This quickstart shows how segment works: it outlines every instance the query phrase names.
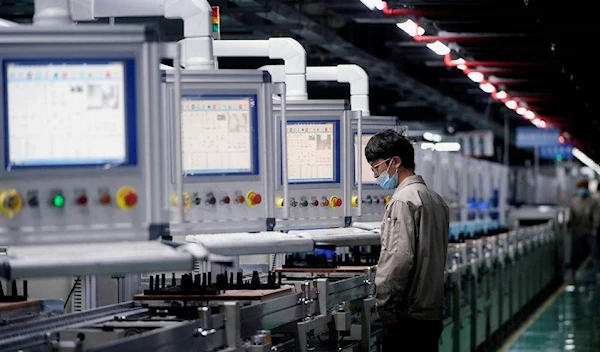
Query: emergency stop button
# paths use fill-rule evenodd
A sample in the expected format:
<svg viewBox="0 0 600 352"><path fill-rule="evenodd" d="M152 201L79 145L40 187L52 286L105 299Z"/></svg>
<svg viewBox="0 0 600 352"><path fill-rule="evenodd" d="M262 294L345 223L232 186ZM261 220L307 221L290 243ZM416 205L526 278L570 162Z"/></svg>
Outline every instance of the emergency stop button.
<svg viewBox="0 0 600 352"><path fill-rule="evenodd" d="M249 206L254 207L262 202L262 196L258 193L254 191L249 191L247 194L246 198L246 202Z"/></svg>
<svg viewBox="0 0 600 352"><path fill-rule="evenodd" d="M336 196L332 196L330 199L330 206L333 208L341 207L343 203L341 198L340 198Z"/></svg>
<svg viewBox="0 0 600 352"><path fill-rule="evenodd" d="M132 187L126 186L119 189L116 194L116 202L119 207L124 210L131 210L137 205L138 199L137 191Z"/></svg>

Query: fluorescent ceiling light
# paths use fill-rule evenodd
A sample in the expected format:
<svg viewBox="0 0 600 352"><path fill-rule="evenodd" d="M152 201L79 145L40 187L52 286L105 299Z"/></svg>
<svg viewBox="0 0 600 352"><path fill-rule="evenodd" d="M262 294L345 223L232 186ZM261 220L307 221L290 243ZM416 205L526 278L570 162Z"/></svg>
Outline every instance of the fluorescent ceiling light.
<svg viewBox="0 0 600 352"><path fill-rule="evenodd" d="M424 150L434 150L435 148L435 144L433 143L421 143L421 149Z"/></svg>
<svg viewBox="0 0 600 352"><path fill-rule="evenodd" d="M431 50L437 54L441 56L443 56L449 53L450 53L451 49L440 41L437 41L432 43L428 43L426 46Z"/></svg>
<svg viewBox="0 0 600 352"><path fill-rule="evenodd" d="M584 153L580 150L577 148L573 148L572 151L573 156L576 158L585 165L592 169L595 172L600 175L600 166L596 163Z"/></svg>
<svg viewBox="0 0 600 352"><path fill-rule="evenodd" d="M385 2L381 0L360 0L365 6L371 10L377 9L378 10L383 10L385 5Z"/></svg>
<svg viewBox="0 0 600 352"><path fill-rule="evenodd" d="M502 90L502 91L497 92L496 95L497 99L501 99L499 100L505 99L507 98L507 94L506 92Z"/></svg>
<svg viewBox="0 0 600 352"><path fill-rule="evenodd" d="M531 120L535 118L535 113L530 110L527 110L524 115L525 118L529 120Z"/></svg>
<svg viewBox="0 0 600 352"><path fill-rule="evenodd" d="M506 107L513 110L517 108L518 106L517 102L513 100L509 100L505 102Z"/></svg>
<svg viewBox="0 0 600 352"><path fill-rule="evenodd" d="M445 142L441 143L436 143L435 145L435 149L436 151L447 152L453 152L458 151L461 149L461 145L459 143L455 142Z"/></svg>
<svg viewBox="0 0 600 352"><path fill-rule="evenodd" d="M481 83L484 79L484 75L481 73L476 71L472 71L467 74L467 75L469 79L476 83Z"/></svg>
<svg viewBox="0 0 600 352"><path fill-rule="evenodd" d="M487 93L493 93L496 89L493 84L487 82L479 85L480 89Z"/></svg>
<svg viewBox="0 0 600 352"><path fill-rule="evenodd" d="M525 114L527 111L527 109L523 107L518 107L516 110L517 114L521 115L525 115Z"/></svg>
<svg viewBox="0 0 600 352"><path fill-rule="evenodd" d="M546 128L547 126L546 122L538 118L536 118L531 121L536 127L541 128Z"/></svg>
<svg viewBox="0 0 600 352"><path fill-rule="evenodd" d="M404 22L400 23L397 23L397 27L401 29L409 35L413 37L417 35L422 35L425 33L425 29L419 26L413 21L409 19Z"/></svg>
<svg viewBox="0 0 600 352"><path fill-rule="evenodd" d="M423 135L423 138L428 141L433 142L440 142L442 141L442 137L441 135L429 132L425 132Z"/></svg>
<svg viewBox="0 0 600 352"><path fill-rule="evenodd" d="M457 65L456 67L461 70L463 70L467 69L467 66L463 63L467 62L462 58L460 58L453 61L457 63Z"/></svg>

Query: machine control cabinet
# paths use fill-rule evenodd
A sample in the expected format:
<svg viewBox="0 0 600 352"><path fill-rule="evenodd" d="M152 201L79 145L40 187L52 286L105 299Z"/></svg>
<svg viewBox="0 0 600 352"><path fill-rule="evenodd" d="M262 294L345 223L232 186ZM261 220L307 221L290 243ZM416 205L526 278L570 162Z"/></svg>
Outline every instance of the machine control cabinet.
<svg viewBox="0 0 600 352"><path fill-rule="evenodd" d="M352 220L358 222L371 222L376 223L378 227L382 219L386 205L391 199L394 191L385 190L379 186L370 165L365 158L365 147L369 140L377 133L388 129L392 129L400 133L407 129L399 125L396 117L389 117L367 116L362 119L362 141L358 144L358 134L357 123L353 123L353 161L353 174L351 205L351 211L349 216L352 216ZM359 196L358 188L359 172L362 173L362 188ZM356 157L360 152L360 165ZM358 150L360 144L361 151Z"/></svg>
<svg viewBox="0 0 600 352"><path fill-rule="evenodd" d="M265 231L273 227L273 202L268 201L274 197L270 187L274 182L274 177L267 172L269 163L274 157L273 148L268 148L267 138L274 123L272 116L272 95L270 75L257 70L182 70L181 75L181 170L177 170L175 163L171 163L169 179L172 207L181 201L183 208L183 229L197 233L208 233ZM166 132L171 145L169 159L176 160L177 146L174 120L174 74L169 70L164 73L163 93L167 101L165 114L169 121L170 130ZM176 182L183 182L181 195L177 195Z"/></svg>
<svg viewBox="0 0 600 352"><path fill-rule="evenodd" d="M49 243L90 242L121 240L148 240L150 226L167 223L166 196L161 187L160 171L163 167L161 156L162 141L156 137L162 127L159 117L161 99L152 99L160 94L159 47L156 33L144 26L117 26L105 27L80 25L64 27L44 27L24 26L0 29L0 133L3 137L0 146L0 245L19 245Z"/></svg>
<svg viewBox="0 0 600 352"><path fill-rule="evenodd" d="M278 230L342 227L350 225L347 217L350 207L350 196L349 177L352 165L348 153L352 119L358 117L360 113L349 111L344 101L309 100L287 102L286 112L285 137L281 128L274 128L274 138L277 146L282 146L285 140L285 148L277 147L278 154L274 168L276 172L275 212ZM278 126L283 124L280 104L275 104L275 113ZM283 163L282 149L287 153L287 180L284 180ZM286 181L288 189L287 200L284 194Z"/></svg>

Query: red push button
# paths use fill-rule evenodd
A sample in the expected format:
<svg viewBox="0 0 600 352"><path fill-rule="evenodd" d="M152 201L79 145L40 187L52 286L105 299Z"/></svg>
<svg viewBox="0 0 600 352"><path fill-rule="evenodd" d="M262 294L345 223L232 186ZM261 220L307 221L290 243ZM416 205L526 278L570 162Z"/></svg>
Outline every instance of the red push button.
<svg viewBox="0 0 600 352"><path fill-rule="evenodd" d="M230 202L230 197L228 196L226 196L220 201L225 204L229 204Z"/></svg>
<svg viewBox="0 0 600 352"><path fill-rule="evenodd" d="M105 194L102 194L99 200L100 204L105 205L106 205L110 204L111 200L111 198L110 194L106 193L103 193Z"/></svg>
<svg viewBox="0 0 600 352"><path fill-rule="evenodd" d="M87 205L88 201L88 199L86 195L84 194L77 196L76 202L79 206L83 206Z"/></svg>
<svg viewBox="0 0 600 352"><path fill-rule="evenodd" d="M131 207L135 206L137 204L138 198L137 194L134 192L128 192L124 197L124 202L126 206Z"/></svg>
<svg viewBox="0 0 600 352"><path fill-rule="evenodd" d="M319 201L318 200L314 200L312 203L312 206L318 206L319 205Z"/></svg>

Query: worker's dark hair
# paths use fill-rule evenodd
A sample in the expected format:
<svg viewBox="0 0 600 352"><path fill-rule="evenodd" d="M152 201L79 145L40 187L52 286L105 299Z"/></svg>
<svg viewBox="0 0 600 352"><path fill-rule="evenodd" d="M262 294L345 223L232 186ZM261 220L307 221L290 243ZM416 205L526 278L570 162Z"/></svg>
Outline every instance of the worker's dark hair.
<svg viewBox="0 0 600 352"><path fill-rule="evenodd" d="M376 134L370 139L365 148L365 156L368 162L372 162L378 159L389 159L397 156L401 159L402 167L409 169L415 169L414 153L414 149L410 140L399 133L391 129L388 129Z"/></svg>
<svg viewBox="0 0 600 352"><path fill-rule="evenodd" d="M586 190L589 186L589 181L586 179L579 179L581 180L577 181L576 186L578 188L586 188Z"/></svg>

